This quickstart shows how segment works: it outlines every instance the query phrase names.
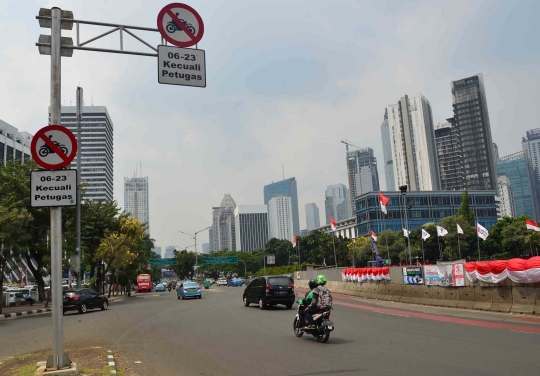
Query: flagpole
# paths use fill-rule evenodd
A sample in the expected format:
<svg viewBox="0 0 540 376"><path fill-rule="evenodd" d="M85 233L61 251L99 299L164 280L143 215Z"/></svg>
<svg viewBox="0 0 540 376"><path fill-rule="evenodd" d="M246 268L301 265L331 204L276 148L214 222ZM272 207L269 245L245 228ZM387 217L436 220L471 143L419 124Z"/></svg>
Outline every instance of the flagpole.
<svg viewBox="0 0 540 376"><path fill-rule="evenodd" d="M424 240L422 235L422 243L421 241L422 247L423 263L425 266L425 261L424 246Z"/></svg>
<svg viewBox="0 0 540 376"><path fill-rule="evenodd" d="M298 237L297 239L298 253L298 264L300 268L300 272L302 270L301 268L300 253L300 242L298 241Z"/></svg>
<svg viewBox="0 0 540 376"><path fill-rule="evenodd" d="M478 261L482 260L481 259L480 252L479 242L478 227L478 221L477 223L477 241L478 257Z"/></svg>
<svg viewBox="0 0 540 376"><path fill-rule="evenodd" d="M460 245L459 234L459 230L457 233L458 245L459 259L461 259Z"/></svg>
<svg viewBox="0 0 540 376"><path fill-rule="evenodd" d="M439 232L437 228L437 236L438 244L439 256L442 261L441 252L441 251L439 239Z"/></svg>
<svg viewBox="0 0 540 376"><path fill-rule="evenodd" d="M335 267L337 270L337 259L335 245L335 240L334 240L335 238L334 231L332 231L333 245L335 261Z"/></svg>

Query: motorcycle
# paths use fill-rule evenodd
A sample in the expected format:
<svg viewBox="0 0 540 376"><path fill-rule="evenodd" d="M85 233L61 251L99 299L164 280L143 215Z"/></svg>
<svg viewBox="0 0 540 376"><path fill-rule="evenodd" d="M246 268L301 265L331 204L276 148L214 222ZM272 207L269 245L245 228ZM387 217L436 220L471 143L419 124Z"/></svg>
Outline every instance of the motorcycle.
<svg viewBox="0 0 540 376"><path fill-rule="evenodd" d="M318 342L325 343L328 341L330 334L335 328L334 323L329 319L332 308L329 310L318 313L312 316L315 323L315 329L307 329L302 325L304 320L302 312L305 307L302 305L300 300L293 326L294 328L294 332L297 337L302 337L304 333L310 334L314 336Z"/></svg>
<svg viewBox="0 0 540 376"><path fill-rule="evenodd" d="M39 156L44 157L48 156L48 154L55 154L55 151L46 144L45 144L40 147L38 152ZM57 142L52 140L52 136L49 136L49 139L61 150L63 154L67 155L68 154L68 150L66 146Z"/></svg>
<svg viewBox="0 0 540 376"><path fill-rule="evenodd" d="M171 21L167 23L166 28L167 32L171 33L171 34L177 31L181 31L182 33L183 29L173 20L171 20ZM195 29L193 25L182 19L180 19L180 20L192 34L195 34Z"/></svg>
<svg viewBox="0 0 540 376"><path fill-rule="evenodd" d="M170 292L172 288L171 286L168 286L168 292Z"/></svg>

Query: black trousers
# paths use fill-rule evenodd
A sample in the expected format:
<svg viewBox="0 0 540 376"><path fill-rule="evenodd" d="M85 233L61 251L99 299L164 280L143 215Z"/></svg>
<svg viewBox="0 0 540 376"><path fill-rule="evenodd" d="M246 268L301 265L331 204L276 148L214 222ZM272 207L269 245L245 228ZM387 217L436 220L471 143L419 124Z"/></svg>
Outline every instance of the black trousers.
<svg viewBox="0 0 540 376"><path fill-rule="evenodd" d="M304 315L309 325L315 325L315 323L312 316L317 313L320 312L320 309L316 307L312 308L309 308L304 310Z"/></svg>

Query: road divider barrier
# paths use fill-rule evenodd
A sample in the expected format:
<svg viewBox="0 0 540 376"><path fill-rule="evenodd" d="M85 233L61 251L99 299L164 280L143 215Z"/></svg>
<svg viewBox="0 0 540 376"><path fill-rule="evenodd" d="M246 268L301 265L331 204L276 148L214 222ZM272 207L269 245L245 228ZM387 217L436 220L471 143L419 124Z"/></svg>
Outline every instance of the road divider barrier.
<svg viewBox="0 0 540 376"><path fill-rule="evenodd" d="M496 287L492 289L492 304L490 308L491 311L508 313L512 309L513 299L512 287Z"/></svg>
<svg viewBox="0 0 540 376"><path fill-rule="evenodd" d="M422 294L419 304L427 305L431 302L432 294L432 290L430 287L426 286L422 286Z"/></svg>
<svg viewBox="0 0 540 376"><path fill-rule="evenodd" d="M475 301L475 292L473 287L461 287L463 288L458 288L458 292L459 298L457 306L457 308L468 309L473 309L473 308Z"/></svg>
<svg viewBox="0 0 540 376"><path fill-rule="evenodd" d="M411 285L410 288L410 302L413 304L420 304L420 301L422 297L423 291L422 286L418 285Z"/></svg>
<svg viewBox="0 0 540 376"><path fill-rule="evenodd" d="M443 306L445 307L452 308L456 308L459 302L459 290L455 288L448 288L444 289L444 299Z"/></svg>
<svg viewBox="0 0 540 376"><path fill-rule="evenodd" d="M430 302L430 305L437 306L443 306L445 298L444 288L439 286L429 286L432 290L432 298Z"/></svg>
<svg viewBox="0 0 540 376"><path fill-rule="evenodd" d="M487 287L475 286L475 302L472 309L481 310L490 310L492 303L492 288Z"/></svg>
<svg viewBox="0 0 540 376"><path fill-rule="evenodd" d="M535 310L536 301L534 288L530 287L513 287L512 290L513 303L510 312L515 313L520 313L533 314Z"/></svg>
<svg viewBox="0 0 540 376"><path fill-rule="evenodd" d="M411 303L411 286L409 285L403 285L401 289L401 297L400 302L407 303Z"/></svg>

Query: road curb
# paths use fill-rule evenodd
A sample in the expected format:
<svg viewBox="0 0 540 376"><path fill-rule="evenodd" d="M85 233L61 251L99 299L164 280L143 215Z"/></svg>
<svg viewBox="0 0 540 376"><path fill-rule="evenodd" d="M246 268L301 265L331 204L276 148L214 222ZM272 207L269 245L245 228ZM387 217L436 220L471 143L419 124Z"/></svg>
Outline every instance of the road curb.
<svg viewBox="0 0 540 376"><path fill-rule="evenodd" d="M108 356L108 365L110 369L110 375L115 375L117 374L115 362L113 354L111 350L107 350Z"/></svg>
<svg viewBox="0 0 540 376"><path fill-rule="evenodd" d="M30 315L35 314L47 313L52 311L52 309L50 308L45 308L47 309L42 309L27 311L20 312L7 314L0 314L0 320L2 320L12 318L16 318Z"/></svg>

